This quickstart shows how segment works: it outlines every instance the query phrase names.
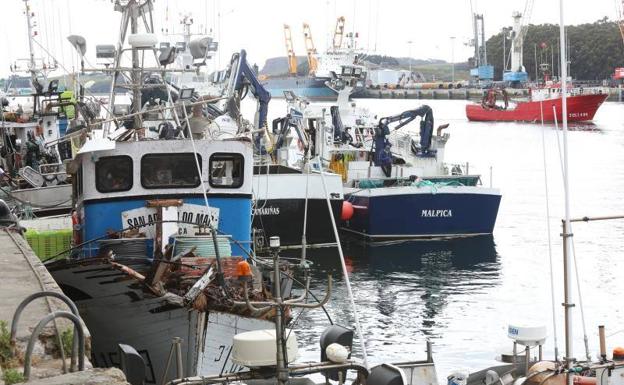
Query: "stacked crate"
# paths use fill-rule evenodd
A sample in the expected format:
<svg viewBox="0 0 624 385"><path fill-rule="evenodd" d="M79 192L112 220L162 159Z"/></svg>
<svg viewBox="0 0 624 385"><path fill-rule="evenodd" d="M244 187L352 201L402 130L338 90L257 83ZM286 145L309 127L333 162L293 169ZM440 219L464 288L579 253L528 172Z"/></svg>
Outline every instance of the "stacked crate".
<svg viewBox="0 0 624 385"><path fill-rule="evenodd" d="M51 230L39 231L30 229L26 232L25 237L30 246L38 257L43 260L58 255L61 257L68 256L71 245L72 230Z"/></svg>

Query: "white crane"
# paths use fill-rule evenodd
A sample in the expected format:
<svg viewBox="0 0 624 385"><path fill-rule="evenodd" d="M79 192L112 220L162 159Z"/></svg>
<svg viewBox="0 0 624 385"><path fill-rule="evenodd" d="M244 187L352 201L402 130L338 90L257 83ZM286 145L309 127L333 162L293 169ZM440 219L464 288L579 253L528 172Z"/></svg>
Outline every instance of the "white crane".
<svg viewBox="0 0 624 385"><path fill-rule="evenodd" d="M510 51L511 61L510 71L505 71L503 75L503 80L513 82L523 82L529 79L523 64L523 41L528 29L528 25L533 8L534 0L527 0L525 4L524 12L522 13L516 11L512 15L513 21L514 19L511 41L511 47ZM505 69L505 62L503 65L504 71Z"/></svg>

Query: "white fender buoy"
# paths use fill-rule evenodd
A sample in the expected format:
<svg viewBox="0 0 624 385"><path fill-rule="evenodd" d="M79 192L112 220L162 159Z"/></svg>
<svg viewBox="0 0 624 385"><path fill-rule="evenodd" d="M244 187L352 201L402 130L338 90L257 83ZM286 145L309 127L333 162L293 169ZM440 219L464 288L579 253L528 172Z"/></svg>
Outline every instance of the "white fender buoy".
<svg viewBox="0 0 624 385"><path fill-rule="evenodd" d="M331 362L338 363L344 363L348 360L349 354L348 349L344 346L337 343L333 343L326 347L326 353L327 357Z"/></svg>

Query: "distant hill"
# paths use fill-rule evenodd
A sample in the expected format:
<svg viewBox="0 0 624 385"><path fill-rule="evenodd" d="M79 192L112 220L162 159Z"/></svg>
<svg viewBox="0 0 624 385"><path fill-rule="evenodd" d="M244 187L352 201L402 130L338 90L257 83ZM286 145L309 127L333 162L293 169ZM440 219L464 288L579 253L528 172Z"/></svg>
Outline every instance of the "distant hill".
<svg viewBox="0 0 624 385"><path fill-rule="evenodd" d="M391 56L379 55L367 55L364 60L368 63L385 68L408 68L411 60L411 66L430 65L438 65L447 63L443 60L435 59L419 59L403 57L396 58ZM286 56L268 58L264 65L260 70L260 74L268 76L274 76L283 75L288 73L288 62ZM303 74L307 73L307 56L297 56L298 68L298 73Z"/></svg>
<svg viewBox="0 0 624 385"><path fill-rule="evenodd" d="M443 60L437 59L418 59L406 57L396 57L381 55L369 55L364 58L366 62L381 66L382 67L409 67L411 61L412 66L420 65L441 64L447 63Z"/></svg>
<svg viewBox="0 0 624 385"><path fill-rule="evenodd" d="M260 70L259 73L263 75L269 76L273 76L282 75L288 73L288 60L286 56L282 56L280 57L274 57L267 59L264 65ZM303 65L307 69L307 56L297 56L298 68L298 72L305 73L304 69L302 67Z"/></svg>
<svg viewBox="0 0 624 385"><path fill-rule="evenodd" d="M607 79L611 77L615 67L620 67L624 65L624 47L617 23L605 17L593 23L566 26L570 67L569 75L576 79L583 80L596 80ZM538 64L554 64L554 73L559 73L559 25L545 24L535 25L531 24L528 27L523 47L524 51L523 63L530 78L535 80L536 74L536 58ZM502 75L503 51L503 36L502 32L489 38L486 43L487 47L488 62L494 66L495 74L495 79L500 79ZM506 56L509 56L509 39L506 39ZM541 78L539 70L536 77Z"/></svg>

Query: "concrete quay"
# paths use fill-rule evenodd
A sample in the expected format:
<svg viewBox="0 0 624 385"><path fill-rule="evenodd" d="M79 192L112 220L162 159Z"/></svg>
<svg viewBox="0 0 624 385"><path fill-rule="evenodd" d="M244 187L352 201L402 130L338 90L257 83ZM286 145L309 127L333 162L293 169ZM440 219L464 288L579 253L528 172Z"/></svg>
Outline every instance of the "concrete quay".
<svg viewBox="0 0 624 385"><path fill-rule="evenodd" d="M21 302L27 297L35 293L46 291L62 294L61 290L43 264L35 254L21 234L15 228L3 227L0 231L0 284L2 291L0 298L0 321L6 322L7 330L11 331L11 323L15 312ZM65 367L68 371L70 367L70 358L66 357L65 366L59 356L59 340L57 336L66 330L73 328L73 324L65 319L57 319L49 323L37 339L34 345L29 383L44 385L49 384L127 384L122 372L116 369L92 369L88 357L90 353L90 333L81 321L85 336L85 371L63 374ZM26 348L33 331L41 319L53 312L60 311L69 311L68 306L59 299L51 297L42 297L34 300L24 308L18 323L15 343L12 349L14 354L0 367L0 384L4 383L3 379L10 374L14 375L23 373ZM6 345L6 337L0 343Z"/></svg>

